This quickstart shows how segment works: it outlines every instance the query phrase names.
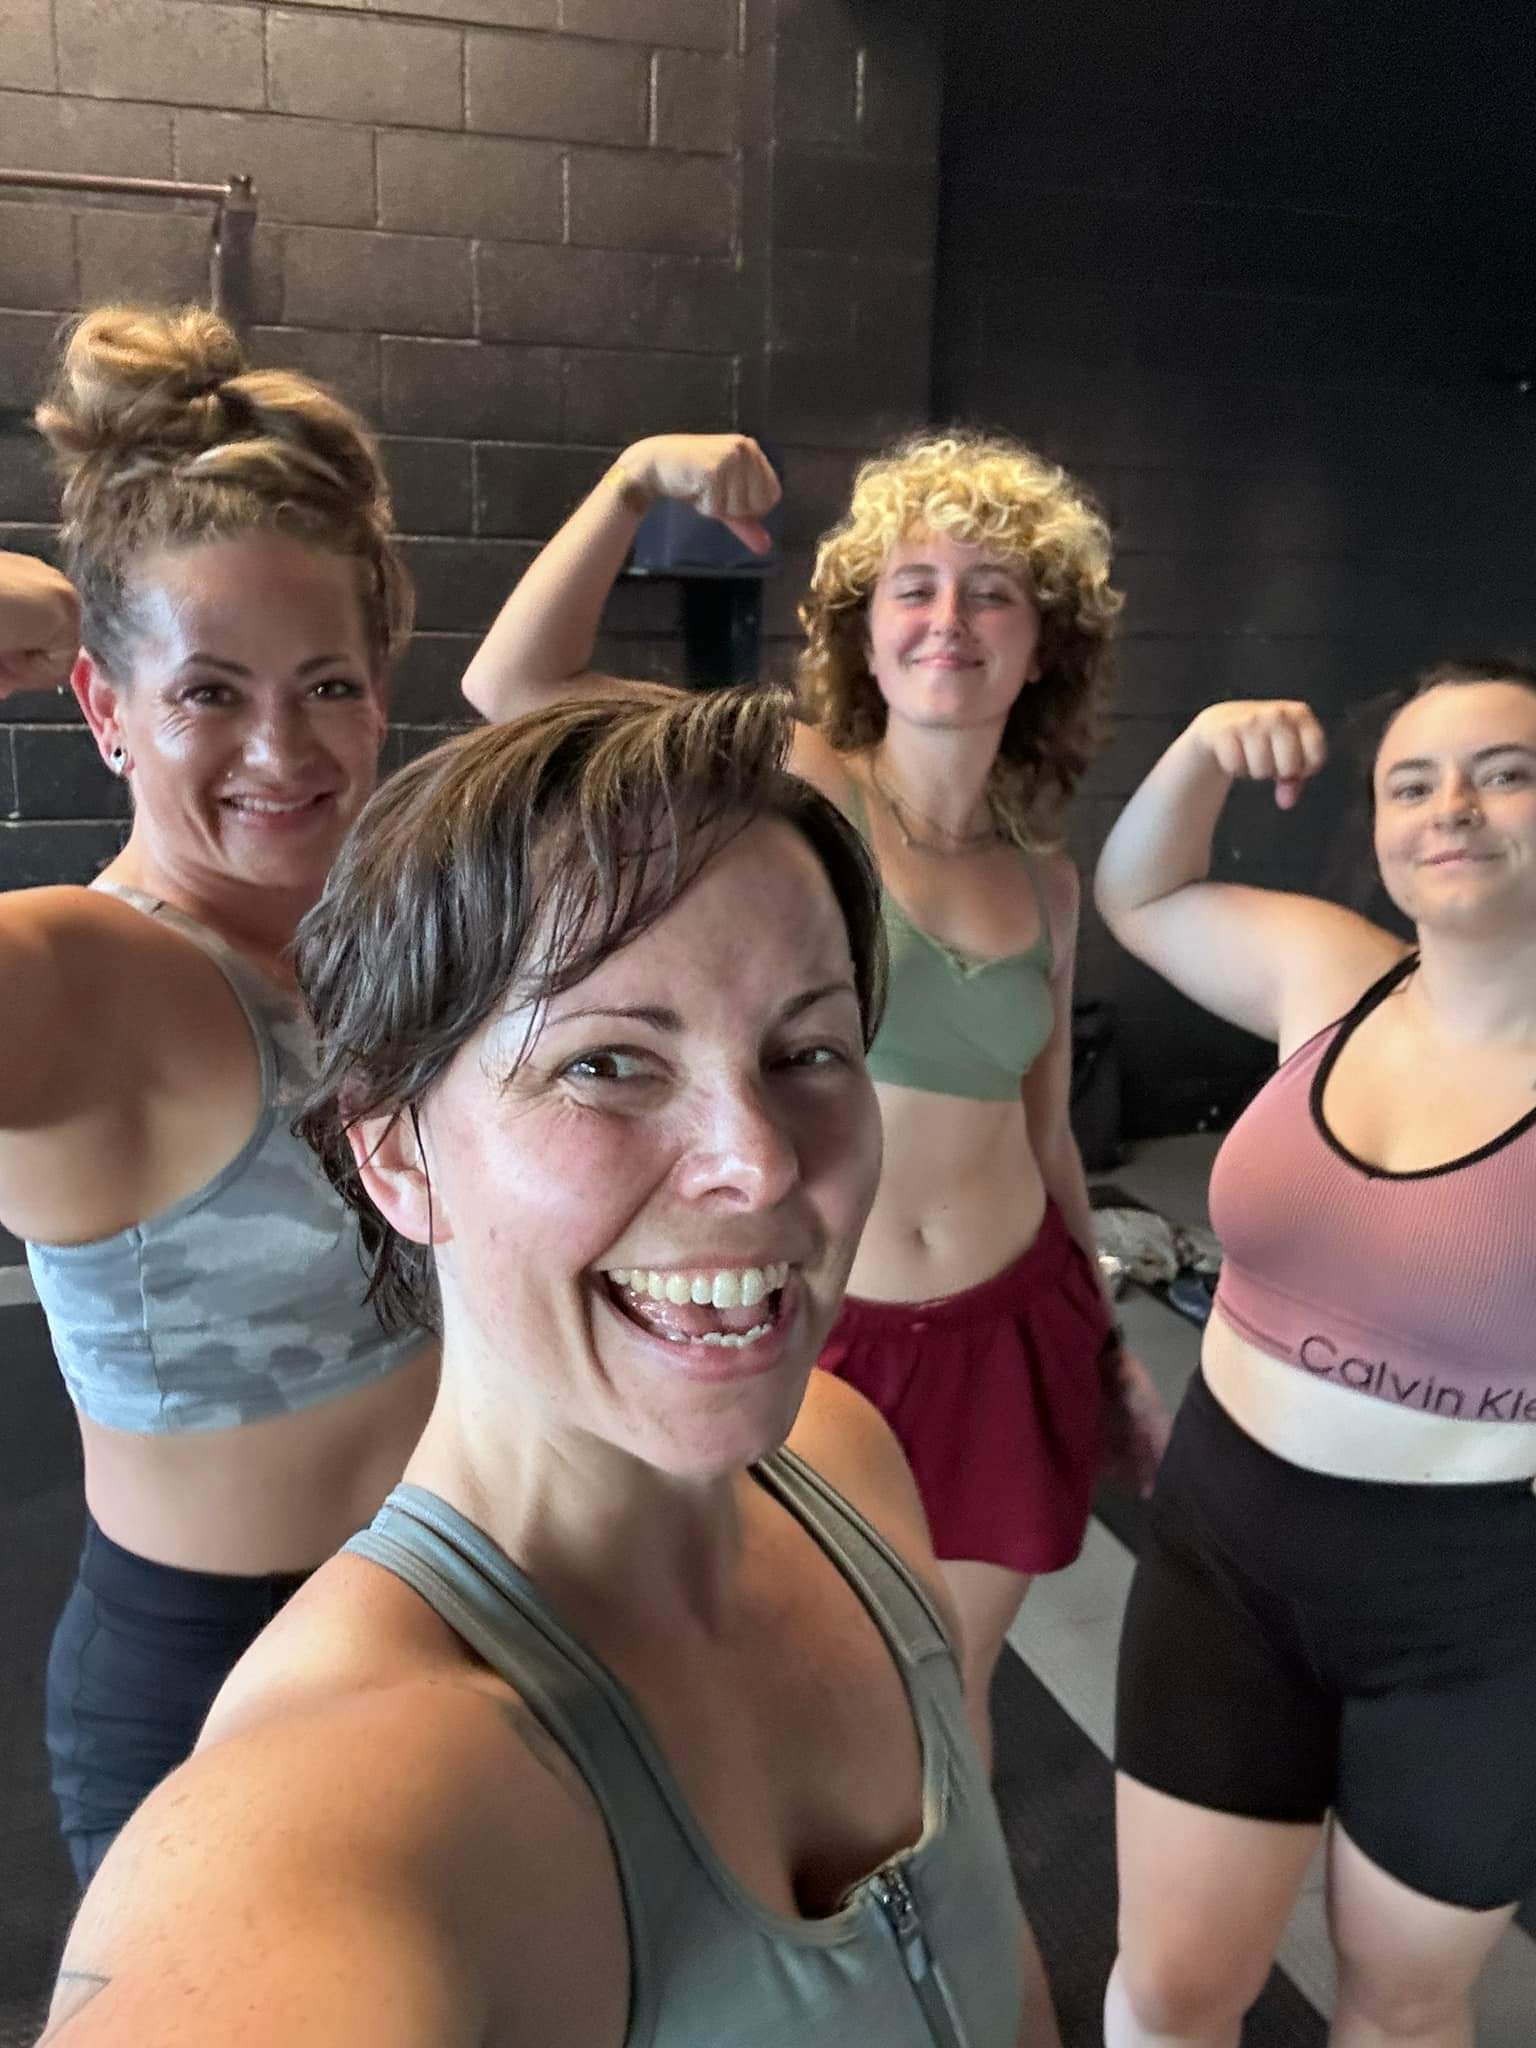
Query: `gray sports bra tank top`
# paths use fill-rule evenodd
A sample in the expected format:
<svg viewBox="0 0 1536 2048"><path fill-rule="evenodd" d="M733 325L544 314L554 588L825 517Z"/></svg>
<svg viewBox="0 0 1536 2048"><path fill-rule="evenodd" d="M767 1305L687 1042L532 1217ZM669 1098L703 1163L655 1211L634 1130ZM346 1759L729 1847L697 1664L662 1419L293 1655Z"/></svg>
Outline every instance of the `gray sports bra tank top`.
<svg viewBox="0 0 1536 2048"><path fill-rule="evenodd" d="M244 1013L260 1064L260 1106L254 1131L234 1159L206 1185L179 1203L110 1237L81 1244L28 1243L27 1258L67 1389L80 1412L103 1426L145 1435L224 1428L300 1409L352 1392L405 1364L425 1342L421 1332L387 1335L367 1302L356 1221L290 1123L313 1077L313 1043L300 1006L213 932L137 889L96 884L185 936L217 965Z"/></svg>
<svg viewBox="0 0 1536 2048"><path fill-rule="evenodd" d="M408 1583L518 1694L580 1770L608 1826L626 1912L631 1956L630 2017L624 2048L699 2048L699 2044L750 2040L754 2048L1019 2048L1021 2015L1019 1911L991 1790L970 1737L955 1662L934 1610L910 1573L867 1522L793 1453L781 1450L753 1474L810 1533L851 1584L886 1639L910 1698L924 1762L921 1840L852 1887L838 1911L817 1920L778 1916L751 1897L722 1863L697 1822L652 1734L626 1690L565 1628L539 1591L480 1530L431 1492L405 1484L395 1489L370 1527L345 1546Z"/></svg>

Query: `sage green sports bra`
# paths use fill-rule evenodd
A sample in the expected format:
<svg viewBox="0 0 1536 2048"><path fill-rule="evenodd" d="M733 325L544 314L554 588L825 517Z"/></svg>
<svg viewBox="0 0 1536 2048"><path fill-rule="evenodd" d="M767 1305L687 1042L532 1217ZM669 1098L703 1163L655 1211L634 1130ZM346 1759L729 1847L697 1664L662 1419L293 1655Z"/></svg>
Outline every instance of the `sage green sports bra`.
<svg viewBox="0 0 1536 2048"><path fill-rule="evenodd" d="M1016 1100L1024 1078L1050 1038L1056 1015L1051 980L1054 965L1048 913L1033 861L1020 849L1020 859L1039 907L1040 937L1025 951L998 957L975 956L952 948L918 927L882 884L881 903L889 953L889 982L884 1020L866 1059L874 1081L984 1102ZM853 777L849 816L869 841L864 792Z"/></svg>

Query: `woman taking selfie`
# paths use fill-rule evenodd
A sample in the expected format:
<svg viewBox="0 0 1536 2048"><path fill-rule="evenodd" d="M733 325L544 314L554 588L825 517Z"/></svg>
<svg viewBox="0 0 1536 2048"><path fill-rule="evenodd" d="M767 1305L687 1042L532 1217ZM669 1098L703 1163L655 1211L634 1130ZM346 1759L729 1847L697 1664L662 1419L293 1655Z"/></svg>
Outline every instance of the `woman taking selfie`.
<svg viewBox="0 0 1536 2048"><path fill-rule="evenodd" d="M863 1062L884 978L877 899L859 841L832 805L784 769L790 719L772 696L574 703L454 741L395 776L364 813L300 942L299 965L324 1057L306 1128L363 1227L382 1309L442 1327L442 1388L419 1448L373 1528L314 1576L233 1674L193 1760L149 1801L110 1855L72 1933L55 2003L58 2048L251 2040L412 2048L686 2048L745 2039L790 2048L1032 2048L1053 2038L984 1771L971 1743L939 1580L909 1473L879 1417L813 1364L834 1316L879 1170L879 1118Z"/></svg>

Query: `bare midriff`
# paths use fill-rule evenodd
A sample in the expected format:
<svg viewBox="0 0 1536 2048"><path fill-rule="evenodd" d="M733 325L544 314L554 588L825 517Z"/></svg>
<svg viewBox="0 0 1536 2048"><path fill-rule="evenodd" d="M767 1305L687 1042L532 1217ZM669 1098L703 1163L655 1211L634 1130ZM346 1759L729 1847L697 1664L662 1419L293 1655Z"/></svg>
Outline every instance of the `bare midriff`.
<svg viewBox="0 0 1536 2048"><path fill-rule="evenodd" d="M425 1425L437 1384L436 1347L427 1345L422 1354L369 1386L303 1410L225 1430L150 1436L117 1431L80 1417L87 1505L99 1527L117 1544L141 1556L183 1569L248 1575L305 1571L321 1563L370 1519L403 1470Z"/></svg>
<svg viewBox="0 0 1536 2048"><path fill-rule="evenodd" d="M877 1089L884 1125L884 1164L879 1191L850 1276L849 1294L880 1301L928 1301L961 1292L1001 1272L1035 1241L1045 1209L1046 1193L1031 1147L1022 1101L978 1101L881 1084Z"/></svg>
<svg viewBox="0 0 1536 2048"><path fill-rule="evenodd" d="M1302 1468L1339 1477L1402 1483L1491 1483L1536 1478L1536 1425L1505 1421L1465 1420L1403 1407L1323 1380L1262 1350L1233 1327L1218 1308L1206 1323L1201 1365L1209 1389L1240 1428L1274 1454Z"/></svg>

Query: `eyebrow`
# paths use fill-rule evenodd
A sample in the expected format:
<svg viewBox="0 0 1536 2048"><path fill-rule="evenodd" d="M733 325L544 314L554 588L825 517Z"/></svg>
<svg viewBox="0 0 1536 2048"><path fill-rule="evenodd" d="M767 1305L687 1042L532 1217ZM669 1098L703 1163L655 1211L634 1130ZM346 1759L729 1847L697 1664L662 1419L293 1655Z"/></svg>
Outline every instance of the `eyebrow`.
<svg viewBox="0 0 1536 2048"><path fill-rule="evenodd" d="M195 665L217 669L242 678L249 678L253 672L240 663L199 650L193 650L179 666L183 669ZM340 663L348 663L353 658L345 653L339 652L310 657L299 664L294 673L301 678L318 669Z"/></svg>
<svg viewBox="0 0 1536 2048"><path fill-rule="evenodd" d="M994 574L1006 577L1021 584L1025 580L1021 571L1004 562L983 561L972 565L962 572L962 576L969 577ZM893 580L907 574L937 574L937 565L924 561L913 561L900 564L889 572Z"/></svg>
<svg viewBox="0 0 1536 2048"><path fill-rule="evenodd" d="M686 1029L680 1012L664 1006L637 1005L633 1006L593 1006L549 1016L547 1023L551 1026L560 1026L586 1019L607 1018L647 1024L658 1031L675 1035ZM779 1011L777 1021L789 1023L829 996L845 994L857 999L857 992L852 980L843 979L826 983L805 991L793 998Z"/></svg>
<svg viewBox="0 0 1536 2048"><path fill-rule="evenodd" d="M1474 766L1500 755L1514 753L1536 759L1536 749L1522 742L1505 742L1482 748L1471 757ZM1386 771L1390 775L1406 771L1431 771L1438 765L1435 760L1427 757L1398 760Z"/></svg>

